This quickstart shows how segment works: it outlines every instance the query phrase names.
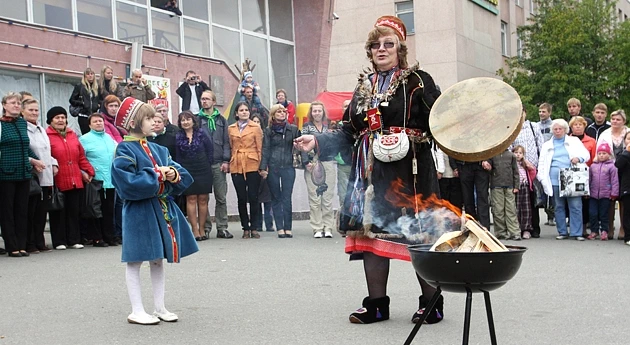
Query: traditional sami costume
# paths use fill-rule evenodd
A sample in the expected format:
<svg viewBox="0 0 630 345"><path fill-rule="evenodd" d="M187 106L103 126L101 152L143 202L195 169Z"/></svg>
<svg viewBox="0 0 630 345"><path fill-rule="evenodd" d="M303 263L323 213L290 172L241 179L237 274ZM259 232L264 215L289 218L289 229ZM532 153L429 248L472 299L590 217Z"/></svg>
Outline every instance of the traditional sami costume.
<svg viewBox="0 0 630 345"><path fill-rule="evenodd" d="M352 167L343 208L339 213L339 231L346 234L346 253L352 254L351 259L361 257L361 253L367 251L383 257L405 260L411 260L405 245L414 242L403 235L397 221L405 213L411 216L417 208L413 203L406 205L395 205L387 198L387 193L397 181L401 182L401 188L398 192L413 198L420 194L426 198L433 194L439 198L439 188L436 170L431 154L431 144L429 122L430 109L440 93L430 75L421 70L417 64L407 69L394 68L385 72L362 74L344 118L348 119L340 130L316 136L320 153L335 155L341 148L353 145L354 151ZM385 162L374 159L373 150L374 141L378 136L405 131L410 139L410 147L405 157L397 161ZM376 123L371 123L367 112L378 109Z"/></svg>

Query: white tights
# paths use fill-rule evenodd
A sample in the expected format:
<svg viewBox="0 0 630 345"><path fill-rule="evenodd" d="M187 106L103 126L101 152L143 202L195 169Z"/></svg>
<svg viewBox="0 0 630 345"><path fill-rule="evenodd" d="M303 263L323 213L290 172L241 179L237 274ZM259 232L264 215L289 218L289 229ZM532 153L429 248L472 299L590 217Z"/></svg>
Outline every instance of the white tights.
<svg viewBox="0 0 630 345"><path fill-rule="evenodd" d="M129 296L132 307L132 313L137 315L146 314L143 304L141 295L140 272L140 268L143 262L128 262L126 270L126 282ZM150 262L150 271L154 300L154 304L155 310L162 313L167 312L164 305L165 283L163 260L161 259Z"/></svg>

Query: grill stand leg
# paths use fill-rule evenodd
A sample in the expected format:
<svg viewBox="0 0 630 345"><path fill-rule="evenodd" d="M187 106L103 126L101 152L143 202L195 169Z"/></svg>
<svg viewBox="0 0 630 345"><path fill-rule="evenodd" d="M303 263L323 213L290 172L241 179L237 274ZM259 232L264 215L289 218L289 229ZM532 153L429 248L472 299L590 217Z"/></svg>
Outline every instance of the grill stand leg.
<svg viewBox="0 0 630 345"><path fill-rule="evenodd" d="M489 292L483 290L484 296L486 309L488 321L489 329L491 340L491 344L493 345L497 345L493 316L491 304L490 296Z"/></svg>
<svg viewBox="0 0 630 345"><path fill-rule="evenodd" d="M428 316L430 311L432 310L441 294L441 288L442 287L438 286L433 296L428 305L425 309L426 312L422 315L421 319L416 324L403 345L410 345L414 339L420 328L425 321Z"/></svg>
<svg viewBox="0 0 630 345"><path fill-rule="evenodd" d="M469 341L470 321L471 317L472 299L472 292L471 290L467 288L466 304L465 313L464 326L463 335L463 339L462 344L464 345L468 345Z"/></svg>

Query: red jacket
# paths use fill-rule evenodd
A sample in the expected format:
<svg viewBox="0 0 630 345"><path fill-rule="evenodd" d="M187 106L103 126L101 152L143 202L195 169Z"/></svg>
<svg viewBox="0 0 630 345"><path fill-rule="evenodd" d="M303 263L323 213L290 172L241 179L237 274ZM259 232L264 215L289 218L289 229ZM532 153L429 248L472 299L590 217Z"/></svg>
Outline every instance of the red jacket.
<svg viewBox="0 0 630 345"><path fill-rule="evenodd" d="M85 152L76 135L70 128L67 128L67 133L65 138L50 126L45 130L50 140L52 157L57 160L59 169L58 173L54 178L54 183L60 191L64 191L74 189L83 189L83 184L81 170L85 171L88 175L93 177L95 173L93 168L86 158Z"/></svg>
<svg viewBox="0 0 630 345"><path fill-rule="evenodd" d="M287 107L286 105L287 113L287 117L288 123L298 125L297 120L295 117L295 111L296 111L295 107L293 103L289 101L287 101Z"/></svg>

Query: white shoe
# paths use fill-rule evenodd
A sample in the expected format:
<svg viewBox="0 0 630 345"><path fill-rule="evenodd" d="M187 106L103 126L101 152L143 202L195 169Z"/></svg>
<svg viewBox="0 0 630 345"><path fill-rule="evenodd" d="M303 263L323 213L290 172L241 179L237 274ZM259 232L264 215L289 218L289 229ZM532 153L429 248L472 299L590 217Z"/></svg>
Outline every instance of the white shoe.
<svg viewBox="0 0 630 345"><path fill-rule="evenodd" d="M156 325L160 323L160 319L158 317L145 313L141 315L137 315L133 313L129 315L127 319L128 323L144 325Z"/></svg>
<svg viewBox="0 0 630 345"><path fill-rule="evenodd" d="M626 241L628 242L625 242L625 244L630 246L630 241Z"/></svg>
<svg viewBox="0 0 630 345"><path fill-rule="evenodd" d="M55 249L58 250L65 250L68 248L64 245L58 245L60 246L56 246Z"/></svg>
<svg viewBox="0 0 630 345"><path fill-rule="evenodd" d="M83 249L84 247L84 245L80 244L76 244L69 247L72 249Z"/></svg>
<svg viewBox="0 0 630 345"><path fill-rule="evenodd" d="M322 231L318 231L314 233L313 237L316 238L322 238L324 235Z"/></svg>
<svg viewBox="0 0 630 345"><path fill-rule="evenodd" d="M161 320L167 322L177 322L178 320L178 316L172 312L166 311L162 313L155 311L153 315L160 319Z"/></svg>
<svg viewBox="0 0 630 345"><path fill-rule="evenodd" d="M328 231L326 231L324 235L325 238L333 238L333 236L332 232Z"/></svg>

